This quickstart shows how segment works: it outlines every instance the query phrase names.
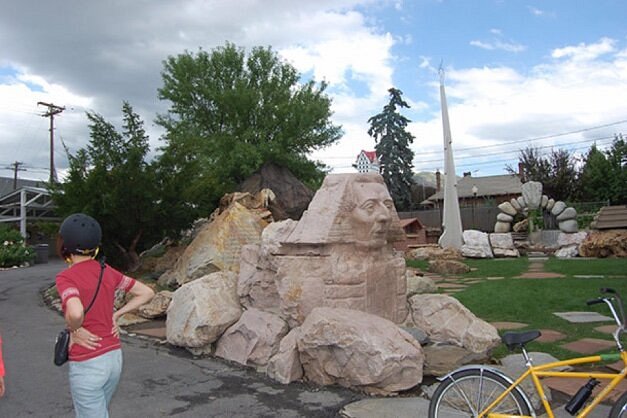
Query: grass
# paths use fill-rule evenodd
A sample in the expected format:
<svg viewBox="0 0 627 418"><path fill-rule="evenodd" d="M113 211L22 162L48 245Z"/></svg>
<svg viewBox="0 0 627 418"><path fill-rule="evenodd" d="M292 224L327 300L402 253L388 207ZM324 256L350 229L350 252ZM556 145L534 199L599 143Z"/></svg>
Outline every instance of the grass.
<svg viewBox="0 0 627 418"><path fill-rule="evenodd" d="M563 344L583 338L592 338L612 340L611 335L595 331L596 326L614 324L610 322L575 324L560 318L552 313L571 311L595 311L606 316L612 316L606 305L587 306L586 301L599 296L599 289L603 287L615 288L627 300L627 261L623 259L567 259L563 260L551 258L544 263L544 271L564 274L565 278L547 279L521 279L515 278L527 270L530 261L525 257L514 259L468 259L463 261L473 269L469 273L449 278L451 280L459 279L460 283L469 278L503 277L501 280L484 280L452 295L459 300L478 317L489 322L504 321L521 322L529 325L524 329L551 329L567 335L565 339L551 343L532 342L528 346L529 351L540 351L548 353L559 359L574 357L581 355L559 347ZM408 260L407 265L426 270L429 262L416 260ZM498 358L508 354L507 349L501 345L493 354ZM575 276L594 276L586 279Z"/></svg>
<svg viewBox="0 0 627 418"><path fill-rule="evenodd" d="M550 258L544 265L545 272L556 272L570 276L581 275L621 276L627 279L627 259L621 258L589 259L585 258L561 259Z"/></svg>
<svg viewBox="0 0 627 418"><path fill-rule="evenodd" d="M546 352L561 360L578 354L560 347L562 344L584 338L594 338L612 340L610 335L598 332L593 328L612 323L587 323L579 324L571 323L553 314L555 312L578 311L595 311L607 316L611 315L606 305L587 306L586 301L599 295L599 287L612 287L627 296L627 280L620 278L594 279L559 278L530 280L518 279L507 279L495 281L485 281L474 285L454 295L461 302L477 316L489 322L502 321L522 322L529 325L525 329L550 329L558 331L566 335L566 339L551 343L534 342L528 345L529 350ZM507 354L505 347L500 347L494 354L498 358Z"/></svg>

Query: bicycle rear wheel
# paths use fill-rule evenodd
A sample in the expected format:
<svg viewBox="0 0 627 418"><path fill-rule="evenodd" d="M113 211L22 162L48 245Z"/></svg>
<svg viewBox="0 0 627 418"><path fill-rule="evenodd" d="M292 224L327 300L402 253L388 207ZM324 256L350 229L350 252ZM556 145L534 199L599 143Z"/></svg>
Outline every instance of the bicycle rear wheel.
<svg viewBox="0 0 627 418"><path fill-rule="evenodd" d="M429 411L429 418L475 417L509 387L510 383L492 371L477 368L463 370L456 372L440 383L430 402ZM491 412L497 412L502 414L523 415L531 415L530 411L524 398L518 391L514 390L507 395Z"/></svg>
<svg viewBox="0 0 627 418"><path fill-rule="evenodd" d="M614 405L610 413L609 418L627 418L627 393L624 393L618 400Z"/></svg>

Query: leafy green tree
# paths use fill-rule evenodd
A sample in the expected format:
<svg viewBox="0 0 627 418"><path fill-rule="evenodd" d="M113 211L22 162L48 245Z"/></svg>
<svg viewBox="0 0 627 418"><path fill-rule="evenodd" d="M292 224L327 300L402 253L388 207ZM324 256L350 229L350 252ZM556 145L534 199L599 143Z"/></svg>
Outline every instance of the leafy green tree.
<svg viewBox="0 0 627 418"><path fill-rule="evenodd" d="M325 93L326 83L318 85L312 81L301 83L299 75L293 66L281 60L271 48L254 47L247 56L244 49L228 43L209 52L201 50L194 54L188 52L166 59L162 73L163 87L159 89L159 97L171 103L167 114L161 115L156 122L166 129L163 153L159 159L160 181L164 190L175 191L188 205L184 212L210 211L224 193L233 191L237 185L257 170L267 161L287 167L302 181L311 184L321 181L323 175L320 164L308 160L307 156L311 151L333 144L341 137L341 129L330 122L331 102Z"/></svg>
<svg viewBox="0 0 627 418"><path fill-rule="evenodd" d="M584 158L582 168L579 176L580 190L579 199L583 201L593 202L606 201L610 199L610 190L608 187L608 181L611 177L612 168L604 153L602 152L593 144Z"/></svg>
<svg viewBox="0 0 627 418"><path fill-rule="evenodd" d="M610 148L607 153L607 159L610 164L610 175L608 178L608 186L610 190L610 200L613 205L627 204L627 144L622 134L616 135Z"/></svg>
<svg viewBox="0 0 627 418"><path fill-rule="evenodd" d="M123 121L122 132L118 132L114 126L97 113L88 112L87 117L89 121L90 141L87 147L79 150L73 155L68 152L69 172L67 181L53 187L53 197L61 215L66 216L75 212L83 212L92 216L100 222L103 232L103 242L104 250L113 265L132 270L138 266L138 252L161 238L164 229L162 225L163 218L159 217L160 200L153 169L146 159L149 149L148 138L143 127L143 122L128 103L124 102L122 107Z"/></svg>
<svg viewBox="0 0 627 418"><path fill-rule="evenodd" d="M543 183L543 190L545 194L557 200L572 200L577 193L577 185L575 180L577 177L577 171L574 157L566 150L562 149L552 150L548 156L542 156L538 148L528 147L519 151L519 164L522 169L523 181L535 181ZM516 175L519 171L508 165L505 170Z"/></svg>
<svg viewBox="0 0 627 418"><path fill-rule="evenodd" d="M413 184L413 160L414 154L409 145L413 143L414 136L407 131L407 125L411 121L399 113L399 109L411 107L402 99L402 91L395 88L388 89L390 100L384 107L382 112L368 119L370 126L368 133L376 142L375 150L380 161L382 175L398 210L406 210L411 209L412 203L411 189Z"/></svg>

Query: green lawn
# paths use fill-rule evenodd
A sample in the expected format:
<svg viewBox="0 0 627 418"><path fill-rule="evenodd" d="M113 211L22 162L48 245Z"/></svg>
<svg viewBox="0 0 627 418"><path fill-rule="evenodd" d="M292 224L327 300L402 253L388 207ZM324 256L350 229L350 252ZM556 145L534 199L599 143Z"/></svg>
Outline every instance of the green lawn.
<svg viewBox="0 0 627 418"><path fill-rule="evenodd" d="M490 259L464 260L473 270L469 273L456 277L462 282L468 278L504 277L500 280L485 280L471 285L463 291L452 294L477 316L489 322L502 321L522 322L529 325L525 329L550 329L567 334L567 339L552 343L531 343L528 347L530 351L543 351L561 359L579 355L560 347L561 344L583 338L595 338L612 340L612 336L593 330L596 326L613 324L608 322L581 324L574 324L555 316L553 312L578 311L595 311L607 316L611 315L606 305L587 306L586 301L597 297L601 287L615 288L627 300L627 259L576 259L562 260L551 258L544 263L544 271L564 274L565 278L547 279L523 279L515 278L527 270L529 261L525 256L515 259ZM428 263L409 260L408 265L426 270ZM505 347L501 347L493 353L497 358L507 354ZM578 278L573 276L594 276L586 278Z"/></svg>

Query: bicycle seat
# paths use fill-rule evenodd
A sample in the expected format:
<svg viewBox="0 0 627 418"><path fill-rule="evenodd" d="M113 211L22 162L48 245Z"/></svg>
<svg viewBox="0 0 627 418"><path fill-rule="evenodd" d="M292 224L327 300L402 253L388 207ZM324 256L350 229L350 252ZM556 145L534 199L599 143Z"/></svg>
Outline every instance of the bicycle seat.
<svg viewBox="0 0 627 418"><path fill-rule="evenodd" d="M503 334L502 338L502 342L507 346L510 351L514 350L516 348L521 348L527 343L536 339L541 336L541 332L538 330L529 330L531 331L515 332L507 332Z"/></svg>

